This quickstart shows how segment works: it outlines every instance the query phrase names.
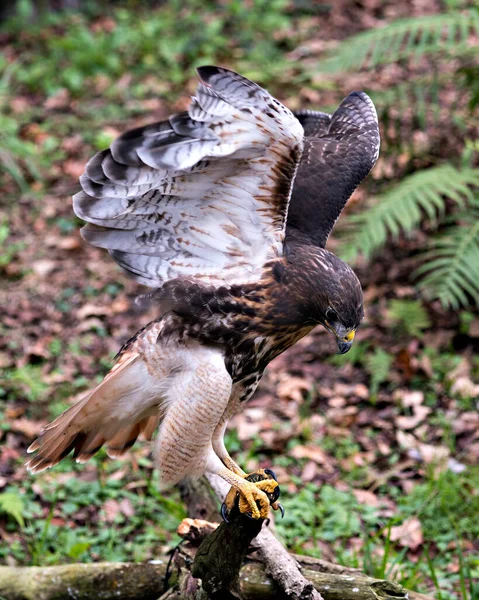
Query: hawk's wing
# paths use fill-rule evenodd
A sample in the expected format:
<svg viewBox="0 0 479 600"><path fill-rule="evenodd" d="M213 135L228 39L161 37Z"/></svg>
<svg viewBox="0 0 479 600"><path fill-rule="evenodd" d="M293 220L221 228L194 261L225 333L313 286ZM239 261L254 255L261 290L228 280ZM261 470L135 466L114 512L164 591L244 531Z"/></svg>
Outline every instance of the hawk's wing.
<svg viewBox="0 0 479 600"><path fill-rule="evenodd" d="M292 183L302 151L303 129L291 112L256 84L229 70L213 67L200 67L198 71L201 81L187 113L180 113L165 121L127 132L114 142L110 149L100 152L90 160L80 180L83 190L74 196L74 209L77 215L89 223L82 230L83 237L92 244L109 250L114 259L140 282L153 287L178 276L191 276L213 283L245 283L259 279L264 263L282 253L286 218Z"/></svg>
<svg viewBox="0 0 479 600"><path fill-rule="evenodd" d="M292 112L296 118L297 118L303 127L305 137L314 137L327 134L328 132L331 121L331 115L327 113L305 109Z"/></svg>
<svg viewBox="0 0 479 600"><path fill-rule="evenodd" d="M316 245L324 247L331 231L340 214L354 190L373 167L378 157L380 142L377 116L373 103L364 92L354 92L345 98L333 115L311 111L301 111L295 114L303 126L305 133L303 153L294 183L287 221L286 238L299 232Z"/></svg>

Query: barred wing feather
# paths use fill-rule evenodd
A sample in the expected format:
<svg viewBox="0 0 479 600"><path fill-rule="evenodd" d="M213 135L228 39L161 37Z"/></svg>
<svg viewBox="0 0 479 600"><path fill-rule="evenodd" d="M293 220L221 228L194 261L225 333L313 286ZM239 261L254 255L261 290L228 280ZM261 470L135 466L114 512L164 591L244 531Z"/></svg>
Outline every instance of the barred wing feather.
<svg viewBox="0 0 479 600"><path fill-rule="evenodd" d="M114 142L109 149L99 153L90 160L80 180L83 190L74 196L74 212L88 223L82 230L83 237L93 245L108 249L115 260L142 283L156 288L169 279L181 276L192 276L210 283L245 283L259 280L264 263L282 253L286 218L292 185L302 150L303 128L290 111L256 84L231 71L214 67L203 67L197 70L201 80L187 112L178 114L165 121L127 132Z"/></svg>

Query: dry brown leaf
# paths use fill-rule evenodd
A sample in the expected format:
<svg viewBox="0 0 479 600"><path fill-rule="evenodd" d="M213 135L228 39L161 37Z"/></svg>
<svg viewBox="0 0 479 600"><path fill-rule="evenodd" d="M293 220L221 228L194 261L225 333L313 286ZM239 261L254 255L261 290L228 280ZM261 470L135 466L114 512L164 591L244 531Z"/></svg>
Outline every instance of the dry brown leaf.
<svg viewBox="0 0 479 600"><path fill-rule="evenodd" d="M207 535L213 531L218 527L218 523L213 523L200 519L185 518L180 524L177 529L177 534L182 538L193 542L202 540Z"/></svg>
<svg viewBox="0 0 479 600"><path fill-rule="evenodd" d="M279 398L290 399L299 403L303 402L303 394L311 390L311 383L302 378L291 376L286 373L281 376L276 389L276 392Z"/></svg>
<svg viewBox="0 0 479 600"><path fill-rule="evenodd" d="M320 448L316 446L308 446L298 445L291 450L290 455L294 458L299 459L306 458L318 464L323 465L330 465L333 459Z"/></svg>
<svg viewBox="0 0 479 600"><path fill-rule="evenodd" d="M357 500L360 504L368 506L377 507L380 505L380 501L377 495L372 492L368 490L358 489L352 489L353 492Z"/></svg>
<svg viewBox="0 0 479 600"><path fill-rule="evenodd" d="M87 303L77 310L77 319L83 319L87 318L91 316L103 316L109 314L109 309L105 306L100 306L89 303Z"/></svg>
<svg viewBox="0 0 479 600"><path fill-rule="evenodd" d="M42 428L46 423L45 421L33 421L26 418L22 418L14 420L9 423L11 430L17 432L22 433L25 437L29 438L33 438L37 436L40 432Z"/></svg>
<svg viewBox="0 0 479 600"><path fill-rule="evenodd" d="M470 377L466 376L462 376L455 379L455 380L451 387L451 395L457 395L463 398L475 398L479 397L479 384L475 384Z"/></svg>
<svg viewBox="0 0 479 600"><path fill-rule="evenodd" d="M70 96L69 92L66 88L62 88L54 95L50 97L44 102L43 106L48 110L55 110L69 107L70 101Z"/></svg>
<svg viewBox="0 0 479 600"><path fill-rule="evenodd" d="M397 416L395 419L395 423L398 428L405 430L414 429L430 414L431 410L428 406L416 405L413 408L413 416Z"/></svg>
<svg viewBox="0 0 479 600"><path fill-rule="evenodd" d="M319 474L318 467L316 463L312 461L308 461L305 465L302 471L301 476L301 480L305 482L309 482L313 481L318 474Z"/></svg>
<svg viewBox="0 0 479 600"><path fill-rule="evenodd" d="M424 400L424 396L423 392L419 391L413 391L401 389L397 389L393 394L393 398L401 403L405 407L412 407L417 406L422 404Z"/></svg>
<svg viewBox="0 0 479 600"><path fill-rule="evenodd" d="M106 521L112 523L121 511L120 504L116 500L112 499L107 499L104 503L102 507L105 514Z"/></svg>
<svg viewBox="0 0 479 600"><path fill-rule="evenodd" d="M329 399L328 400L328 405L333 408L341 408L345 406L347 402L346 398L339 396L335 396Z"/></svg>
<svg viewBox="0 0 479 600"><path fill-rule="evenodd" d="M40 277L43 278L47 276L57 267L57 263L55 261L47 259L39 259L31 263L31 267L34 273Z"/></svg>
<svg viewBox="0 0 479 600"><path fill-rule="evenodd" d="M413 517L403 522L401 525L391 527L390 536L391 541L398 542L399 545L406 547L412 550L416 550L419 546L423 544L423 535L421 523L417 517Z"/></svg>
<svg viewBox="0 0 479 600"><path fill-rule="evenodd" d="M127 517L132 517L135 513L135 511L132 503L130 499L128 498L123 498L119 503L119 507L122 514Z"/></svg>
<svg viewBox="0 0 479 600"><path fill-rule="evenodd" d="M15 419L25 414L25 408L21 406L20 406L10 405L12 406L7 406L5 410L5 418L8 419Z"/></svg>
<svg viewBox="0 0 479 600"><path fill-rule="evenodd" d="M130 303L128 299L125 297L120 297L116 299L115 299L110 306L112 312L115 313L123 313L127 311L130 307Z"/></svg>
<svg viewBox="0 0 479 600"><path fill-rule="evenodd" d="M417 443L416 450L420 459L428 464L435 464L442 463L446 464L446 459L449 457L450 453L449 449L445 446L436 446L428 444L421 443ZM412 452L409 452L410 457Z"/></svg>
<svg viewBox="0 0 479 600"><path fill-rule="evenodd" d="M62 168L64 173L68 175L76 180L83 174L85 168L85 164L83 160L77 160L69 159L71 160L66 160L63 164Z"/></svg>
<svg viewBox="0 0 479 600"><path fill-rule="evenodd" d="M58 247L64 250L74 250L82 247L82 241L80 235L73 235L61 237L58 243Z"/></svg>
<svg viewBox="0 0 479 600"><path fill-rule="evenodd" d="M369 399L369 391L367 387L363 384L349 384L338 382L334 386L334 393L339 396L343 396L347 397L356 396L362 399Z"/></svg>

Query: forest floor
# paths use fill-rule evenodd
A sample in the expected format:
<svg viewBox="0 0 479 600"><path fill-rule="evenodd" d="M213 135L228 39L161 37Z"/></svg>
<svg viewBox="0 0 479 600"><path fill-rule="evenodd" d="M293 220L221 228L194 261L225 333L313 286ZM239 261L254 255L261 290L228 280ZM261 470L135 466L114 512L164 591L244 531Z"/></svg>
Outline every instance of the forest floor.
<svg viewBox="0 0 479 600"><path fill-rule="evenodd" d="M190 54L231 66L260 81L290 107L332 105L342 97L336 88L316 86L300 71L291 69L292 17L283 14L280 2L272 15L240 16L239 32L251 26L258 37L229 46L224 23L214 9L203 24L209 37L190 49L191 27L201 32L194 9L184 14L182 28L163 42L161 79L148 35L157 36L173 23L176 12L167 6L131 24L133 12L121 8L107 16L50 16L50 24L22 26L20 21L10 21L0 34L3 51L1 156L8 171L3 175L0 220L0 368L4 374L0 382L0 563L22 565L107 560L143 560L155 557L178 542L175 530L185 511L176 491L159 493L149 444L137 443L122 461L109 460L102 451L84 466L67 459L50 471L32 477L24 470L25 450L43 426L107 373L121 344L156 315L137 306L134 298L145 289L124 276L104 251L83 244L70 199L87 159L124 130L184 109L196 84ZM479 362L479 316L472 311L446 311L437 303L422 303L408 278L421 235L385 250L369 264L357 268L365 291L366 316L350 354L336 357L334 340L324 330L317 330L270 364L257 392L243 412L232 420L225 444L244 469L271 468L277 473L286 514L275 526L290 550L365 569L369 575L388 578L443 600L479 598L479 417L477 409ZM407 16L409 3L368 2L362 8L326 9L297 22L305 47L314 53L377 22ZM262 47L263 64L241 50L278 31L274 42ZM379 184L384 168L356 193L353 208ZM418 15L439 10L434 2L415 2L412 11ZM270 80L261 76L271 63ZM345 82L343 88L355 88L359 82Z"/></svg>

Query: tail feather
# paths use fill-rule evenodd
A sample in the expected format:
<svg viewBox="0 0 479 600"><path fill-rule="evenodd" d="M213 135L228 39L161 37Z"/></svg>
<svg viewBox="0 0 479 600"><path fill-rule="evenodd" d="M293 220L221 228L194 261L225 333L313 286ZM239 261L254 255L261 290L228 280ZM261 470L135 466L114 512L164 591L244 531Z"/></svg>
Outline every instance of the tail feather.
<svg viewBox="0 0 479 600"><path fill-rule="evenodd" d="M141 429L141 438L149 442L152 438L154 433L158 427L160 420L160 415L155 415L146 418L140 423Z"/></svg>
<svg viewBox="0 0 479 600"><path fill-rule="evenodd" d="M84 463L88 461L103 445L107 441L103 434L92 431L87 438L83 444L80 451L76 453L74 453L74 457L77 463Z"/></svg>
<svg viewBox="0 0 479 600"><path fill-rule="evenodd" d="M149 373L145 363L135 349L129 349L120 356L118 362L99 385L86 396L43 429L38 439L34 441L28 449L28 453L37 452L26 465L31 472L39 472L55 465L73 450L73 457L79 462L85 462L105 444L109 455L114 457L121 456L136 440L142 431L150 439L159 421L160 408L164 398L164 384L161 378L154 377Z"/></svg>
<svg viewBox="0 0 479 600"><path fill-rule="evenodd" d="M107 442L107 453L110 458L118 458L124 455L133 444L134 444L138 437L140 432L140 423L136 423L132 426L121 430Z"/></svg>

